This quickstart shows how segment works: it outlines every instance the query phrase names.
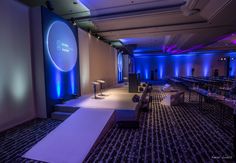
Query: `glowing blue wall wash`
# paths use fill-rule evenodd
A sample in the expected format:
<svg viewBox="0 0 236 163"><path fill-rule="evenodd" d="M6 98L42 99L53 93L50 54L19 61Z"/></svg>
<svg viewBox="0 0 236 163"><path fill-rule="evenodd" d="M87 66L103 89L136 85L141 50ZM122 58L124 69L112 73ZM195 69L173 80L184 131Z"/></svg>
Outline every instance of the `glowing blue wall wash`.
<svg viewBox="0 0 236 163"><path fill-rule="evenodd" d="M204 52L192 52L187 54L162 56L154 55L148 55L142 54L134 55L136 68L136 73L140 72L141 79L151 79L153 75L151 73L155 72L153 80L164 79L169 77L186 76L211 76L213 73L214 69L219 69L220 71L220 75L224 75L225 69L224 71L225 68L223 63L219 62L219 58L222 56L229 55L233 55L233 53L229 54L228 54L221 52L222 53L211 51L208 51ZM235 62L231 62L231 69L232 67L231 75L235 74L236 68L236 64ZM234 53L235 57L236 53Z"/></svg>
<svg viewBox="0 0 236 163"><path fill-rule="evenodd" d="M229 52L227 55L231 57L230 65L231 71L230 72L230 76L236 76L236 52Z"/></svg>
<svg viewBox="0 0 236 163"><path fill-rule="evenodd" d="M145 72L145 79L149 79L149 72L147 71L149 71L146 67Z"/></svg>
<svg viewBox="0 0 236 163"><path fill-rule="evenodd" d="M174 72L174 76L177 77L179 76L179 68L180 70L179 65L179 59L180 57L178 55L174 55L172 58L172 62L174 63L173 66Z"/></svg>
<svg viewBox="0 0 236 163"><path fill-rule="evenodd" d="M185 60L184 64L185 62L186 68L186 76L192 76L192 70L194 67L193 68L193 63L195 58L195 54L193 53L188 54L190 55L184 55L183 58Z"/></svg>
<svg viewBox="0 0 236 163"><path fill-rule="evenodd" d="M56 78L55 83L56 81L56 86L57 98L60 98L61 96L61 76L60 71L57 71L56 74Z"/></svg>
<svg viewBox="0 0 236 163"><path fill-rule="evenodd" d="M163 77L163 67L164 66L160 65L159 70L160 70L159 74L161 75L159 76L161 80Z"/></svg>
<svg viewBox="0 0 236 163"><path fill-rule="evenodd" d="M191 72L192 68L192 64L191 63L187 63L189 64L186 64L186 76L191 76L192 75Z"/></svg>
<svg viewBox="0 0 236 163"><path fill-rule="evenodd" d="M71 94L76 94L75 89L75 75L73 69L70 73L70 77L71 89Z"/></svg>
<svg viewBox="0 0 236 163"><path fill-rule="evenodd" d="M122 53L118 53L117 60L118 64L117 62L118 77L118 82L124 81L123 80L123 57Z"/></svg>
<svg viewBox="0 0 236 163"><path fill-rule="evenodd" d="M136 71L136 73L141 73L141 72L140 68L137 68Z"/></svg>
<svg viewBox="0 0 236 163"><path fill-rule="evenodd" d="M209 67L208 66L204 66L204 77L208 76L208 71Z"/></svg>
<svg viewBox="0 0 236 163"><path fill-rule="evenodd" d="M175 68L175 77L178 77L179 75L179 67L177 65Z"/></svg>
<svg viewBox="0 0 236 163"><path fill-rule="evenodd" d="M210 76L210 67L212 64L212 62L214 54L210 53L205 53L207 54L203 54L204 59L203 62L203 76L205 77Z"/></svg>

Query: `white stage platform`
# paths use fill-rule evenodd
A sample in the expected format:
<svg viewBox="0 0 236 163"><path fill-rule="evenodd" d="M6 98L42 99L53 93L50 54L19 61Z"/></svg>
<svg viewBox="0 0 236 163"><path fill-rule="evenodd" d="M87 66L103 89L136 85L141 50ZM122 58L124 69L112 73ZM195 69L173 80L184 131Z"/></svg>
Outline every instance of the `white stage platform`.
<svg viewBox="0 0 236 163"><path fill-rule="evenodd" d="M128 90L128 86L119 86L121 87L116 87L105 91L102 93L106 96L97 96L102 99L94 99L93 95L82 96L76 99L73 99L68 101L63 104L60 104L60 106L73 107L91 108L98 109L99 111L100 108L107 109L114 109L115 111L116 122L126 122L137 121L140 103L135 103L132 101L132 97L136 94L140 96L141 98L142 94L143 93L129 93Z"/></svg>
<svg viewBox="0 0 236 163"><path fill-rule="evenodd" d="M97 109L101 108L106 109L114 109L123 110L121 109L130 110L134 110L137 104L132 102L132 97L136 94L140 95L139 96L143 95L140 93L130 93L128 92L128 88L127 86L125 87L119 87L110 89L103 92L103 94L106 96L97 96L102 99L95 99L94 100L93 95L82 96L76 99L71 100L66 102L63 104L62 105L68 106L72 106L88 108L93 108Z"/></svg>
<svg viewBox="0 0 236 163"><path fill-rule="evenodd" d="M114 110L110 109L96 109L80 108L61 124L44 138L23 155L23 157L35 160L43 161L53 163L79 163L83 161L89 152L99 139L114 121Z"/></svg>
<svg viewBox="0 0 236 163"><path fill-rule="evenodd" d="M125 126L128 124L132 125L137 126L138 122L138 115L140 104L142 102L136 103L132 103L132 97L136 94L143 97L143 93L128 93L128 86L118 87L111 89L107 90L103 92L105 96L98 96L104 99L94 99L92 95L84 96L68 101L60 106L73 107L80 107L80 108L55 129L23 155L23 157L35 160L43 161L53 163L79 163L83 161L86 157L92 148L96 145L99 140L104 134L115 122L119 122L122 125L125 121Z"/></svg>

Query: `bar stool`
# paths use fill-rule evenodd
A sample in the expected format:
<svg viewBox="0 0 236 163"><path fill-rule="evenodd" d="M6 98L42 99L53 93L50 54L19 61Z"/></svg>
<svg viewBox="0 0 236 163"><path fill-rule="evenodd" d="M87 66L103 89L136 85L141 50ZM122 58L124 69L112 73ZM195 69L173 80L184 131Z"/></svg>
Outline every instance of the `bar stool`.
<svg viewBox="0 0 236 163"><path fill-rule="evenodd" d="M96 92L96 88L98 84L99 86L99 83L97 82L92 82L94 94L94 99L97 99Z"/></svg>
<svg viewBox="0 0 236 163"><path fill-rule="evenodd" d="M128 77L123 77L124 83L126 85L128 85Z"/></svg>
<svg viewBox="0 0 236 163"><path fill-rule="evenodd" d="M106 82L102 80L97 80L97 81L100 85L100 95L98 96L104 96L103 91L103 86Z"/></svg>

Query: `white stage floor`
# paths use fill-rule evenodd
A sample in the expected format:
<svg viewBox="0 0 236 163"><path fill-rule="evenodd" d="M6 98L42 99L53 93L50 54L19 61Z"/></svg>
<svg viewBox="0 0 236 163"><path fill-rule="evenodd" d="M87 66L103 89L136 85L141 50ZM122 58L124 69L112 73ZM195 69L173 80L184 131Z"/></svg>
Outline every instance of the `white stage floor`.
<svg viewBox="0 0 236 163"><path fill-rule="evenodd" d="M97 109L93 109L81 108L78 110L67 119L55 129L23 155L23 157L35 160L43 161L53 163L79 163L83 161L102 132L106 125L112 121L114 110L102 109L103 108Z"/></svg>
<svg viewBox="0 0 236 163"><path fill-rule="evenodd" d="M110 89L103 92L103 94L106 96L98 96L99 98L103 98L101 99L95 99L94 100L93 95L82 96L76 99L71 100L66 102L63 104L61 105L70 106L74 106L88 108L94 108L98 109L101 108L106 109L125 110L135 110L137 103L133 103L132 101L132 97L136 94L140 95L141 97L141 93L129 93L128 91L128 87L126 86L123 87L119 87Z"/></svg>

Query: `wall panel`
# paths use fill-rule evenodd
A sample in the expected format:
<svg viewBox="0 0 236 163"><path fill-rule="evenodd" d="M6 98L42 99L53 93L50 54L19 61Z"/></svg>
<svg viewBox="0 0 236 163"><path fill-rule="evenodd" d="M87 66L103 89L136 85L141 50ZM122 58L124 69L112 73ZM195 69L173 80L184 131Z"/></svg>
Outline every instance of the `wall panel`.
<svg viewBox="0 0 236 163"><path fill-rule="evenodd" d="M1 131L13 126L31 119L35 117L34 94L33 95L32 77L31 54L30 37L29 8L15 1L3 0L0 6L0 17L1 21L0 40L0 131Z"/></svg>

